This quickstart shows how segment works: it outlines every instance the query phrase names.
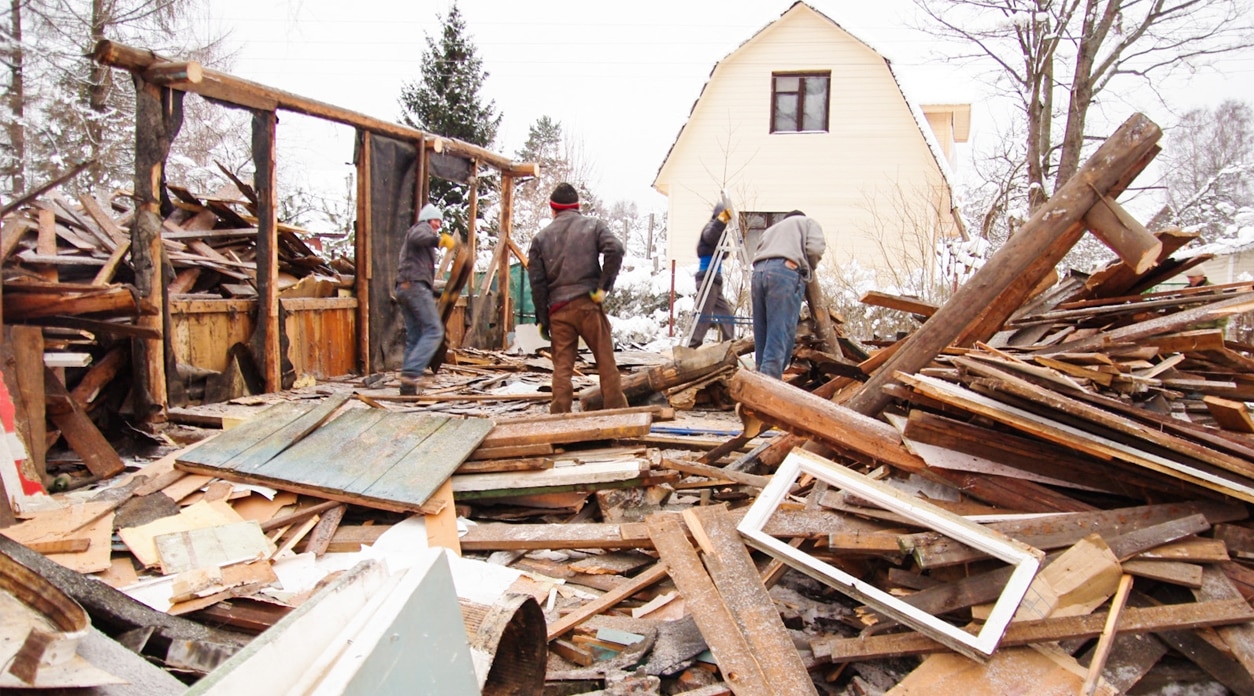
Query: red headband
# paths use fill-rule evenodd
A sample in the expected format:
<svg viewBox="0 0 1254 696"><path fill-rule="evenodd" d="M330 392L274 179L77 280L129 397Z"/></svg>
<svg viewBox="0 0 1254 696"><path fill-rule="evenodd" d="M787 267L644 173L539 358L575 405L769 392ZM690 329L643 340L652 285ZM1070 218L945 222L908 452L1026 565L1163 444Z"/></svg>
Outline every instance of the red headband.
<svg viewBox="0 0 1254 696"><path fill-rule="evenodd" d="M549 204L551 208L556 211L578 209L580 205L577 201L573 203L558 203L550 200Z"/></svg>

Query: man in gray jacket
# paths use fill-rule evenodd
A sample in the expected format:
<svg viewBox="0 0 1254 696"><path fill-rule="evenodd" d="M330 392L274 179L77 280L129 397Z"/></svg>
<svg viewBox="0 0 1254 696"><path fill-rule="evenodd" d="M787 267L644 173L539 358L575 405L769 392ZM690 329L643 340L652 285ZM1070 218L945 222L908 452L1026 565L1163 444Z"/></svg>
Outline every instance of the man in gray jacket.
<svg viewBox="0 0 1254 696"><path fill-rule="evenodd" d="M444 328L433 294L436 247L451 249L455 243L452 235L441 232L442 214L439 208L428 203L420 211L417 223L407 230L401 249L395 291L406 326L406 346L400 376L400 396L411 396L417 394L417 381L432 359L444 335Z"/></svg>
<svg viewBox="0 0 1254 696"><path fill-rule="evenodd" d="M596 363L605 408L622 408L627 406L615 360L611 329L601 303L613 286L622 263L624 248L605 223L580 213L578 192L567 182L556 186L549 199L554 220L535 236L528 251L528 274L541 336L551 341L553 368L551 413L567 413L572 410L573 396L572 378L580 337L588 345Z"/></svg>
<svg viewBox="0 0 1254 696"><path fill-rule="evenodd" d="M819 224L799 210L793 210L782 220L764 231L754 258L751 288L756 367L759 372L780 379L791 360L802 298L813 271L825 250L825 236Z"/></svg>

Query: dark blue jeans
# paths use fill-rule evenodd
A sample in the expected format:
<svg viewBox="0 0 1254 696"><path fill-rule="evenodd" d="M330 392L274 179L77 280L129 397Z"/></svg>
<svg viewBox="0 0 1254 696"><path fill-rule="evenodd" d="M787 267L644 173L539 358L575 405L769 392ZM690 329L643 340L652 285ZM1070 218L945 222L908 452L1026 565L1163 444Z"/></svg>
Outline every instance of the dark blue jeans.
<svg viewBox="0 0 1254 696"><path fill-rule="evenodd" d="M755 360L758 372L779 379L791 360L802 299L804 294L805 285L798 270L787 266L786 260L782 258L771 258L755 263L751 283Z"/></svg>
<svg viewBox="0 0 1254 696"><path fill-rule="evenodd" d="M444 328L434 298L432 288L425 283L412 282L403 288L398 285L396 295L406 326L406 346L401 371L402 376L415 378L421 375L430 362L444 335Z"/></svg>

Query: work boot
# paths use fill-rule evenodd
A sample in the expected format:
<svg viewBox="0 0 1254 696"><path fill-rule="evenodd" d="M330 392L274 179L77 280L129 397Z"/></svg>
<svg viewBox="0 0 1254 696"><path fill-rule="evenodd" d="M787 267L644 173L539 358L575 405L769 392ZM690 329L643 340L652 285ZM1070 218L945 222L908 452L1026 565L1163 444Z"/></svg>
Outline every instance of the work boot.
<svg viewBox="0 0 1254 696"><path fill-rule="evenodd" d="M416 396L418 383L416 378L405 375L400 375L399 380L400 384L399 391L399 396Z"/></svg>

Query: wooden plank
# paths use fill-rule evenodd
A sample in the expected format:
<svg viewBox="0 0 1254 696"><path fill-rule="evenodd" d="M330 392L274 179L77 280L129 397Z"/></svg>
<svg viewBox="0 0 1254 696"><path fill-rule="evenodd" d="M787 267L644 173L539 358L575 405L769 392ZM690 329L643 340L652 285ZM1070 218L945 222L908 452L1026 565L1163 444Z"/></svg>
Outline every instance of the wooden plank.
<svg viewBox="0 0 1254 696"><path fill-rule="evenodd" d="M195 504L183 509L178 515L159 519L140 526L124 528L118 531L119 536L143 566L152 567L158 565L160 559L155 539L158 535L235 523L244 521L224 501L210 503L204 502Z"/></svg>
<svg viewBox="0 0 1254 696"><path fill-rule="evenodd" d="M1179 518L1200 513L1212 524L1244 518L1246 514L1244 506L1212 503L1179 503L1121 508L1093 512L1053 515L1020 520L990 523L989 527L1034 547L1048 551L1071 545L1092 532L1110 538ZM935 532L923 532L901 536L901 549L913 555L921 568L933 568L970 562L985 557L979 552Z"/></svg>
<svg viewBox="0 0 1254 696"><path fill-rule="evenodd" d="M651 413L625 413L611 416L589 416L564 420L499 424L483 441L480 446L487 448L547 443L558 444L641 437L648 434L652 421Z"/></svg>
<svg viewBox="0 0 1254 696"><path fill-rule="evenodd" d="M95 477L108 478L124 472L125 466L117 453L81 407L70 395L55 373L49 368L44 367L44 380L49 416L61 431L62 435Z"/></svg>
<svg viewBox="0 0 1254 696"><path fill-rule="evenodd" d="M275 548L264 535L256 522L244 521L204 528L180 529L169 533L156 535L153 539L159 560L162 574L171 575L211 566L220 567L237 563L255 561L269 557Z"/></svg>
<svg viewBox="0 0 1254 696"><path fill-rule="evenodd" d="M12 216L4 220L3 225L0 229L0 260L8 259L27 231L36 228L27 219L21 216Z"/></svg>
<svg viewBox="0 0 1254 696"><path fill-rule="evenodd" d="M706 567L727 609L735 619L770 684L779 694L817 694L814 685L746 548L735 528L736 520L725 507L692 507L682 514L689 527L704 543Z"/></svg>
<svg viewBox="0 0 1254 696"><path fill-rule="evenodd" d="M1122 565L1124 572L1130 575L1191 588L1197 588L1201 586L1203 574L1203 569L1200 565L1171 561L1160 561L1126 560Z"/></svg>
<svg viewBox="0 0 1254 696"><path fill-rule="evenodd" d="M599 549L652 548L652 543L643 525L591 523L543 524L482 523L472 526L460 540L463 551L554 549Z"/></svg>
<svg viewBox="0 0 1254 696"><path fill-rule="evenodd" d="M321 514L318 522L312 531L305 545L304 552L320 556L325 554L347 510L347 506L343 504L338 504Z"/></svg>
<svg viewBox="0 0 1254 696"><path fill-rule="evenodd" d="M726 606L688 539L678 515L662 513L649 516L646 521L651 539L684 601L687 608L692 614L724 677L737 694L775 694L775 690L734 617Z"/></svg>
<svg viewBox="0 0 1254 696"><path fill-rule="evenodd" d="M286 450L261 463L246 450L244 459L233 459L220 466L180 463L182 469L209 472L230 480L256 482L327 499L402 512L438 513L443 503L427 501L493 425L484 419L452 419L446 416L417 416L374 409L353 409L316 430ZM240 470L233 468L235 461L243 461L248 468Z"/></svg>
<svg viewBox="0 0 1254 696"><path fill-rule="evenodd" d="M928 317L932 316L939 309L936 305L924 302L916 298L905 297L897 295L891 295L877 291L870 291L860 298L859 303L888 308Z"/></svg>
<svg viewBox="0 0 1254 696"><path fill-rule="evenodd" d="M261 438L225 463L234 469L244 470L267 463L287 449L321 427L349 399L347 395L331 396L320 403L313 405L301 416ZM228 436L237 433L238 427L226 432Z"/></svg>
<svg viewBox="0 0 1254 696"><path fill-rule="evenodd" d="M1254 477L1254 464L1243 458L1230 456L1201 445L1193 440L1145 428L1141 423L1050 390L1045 390L1019 377L985 363L956 357L954 362L975 374L997 380L993 386L997 391L1006 393L1030 403L1038 404L1066 416L1082 419L1093 425L1088 429L1099 437L1108 432L1115 433L1109 439L1116 439L1117 435L1128 436L1151 443L1186 458L1183 463L1199 462L1247 477Z"/></svg>
<svg viewBox="0 0 1254 696"><path fill-rule="evenodd" d="M1203 400L1213 418L1220 427L1226 430L1243 433L1254 433L1254 421L1245 403L1207 394Z"/></svg>
<svg viewBox="0 0 1254 696"><path fill-rule="evenodd" d="M372 481L364 479L357 483L368 484L361 494L375 500L404 498L411 501L421 501L424 514L438 513L445 501L433 501L433 505L425 504L493 428L492 422L484 419L451 419L434 434L406 453L380 477Z"/></svg>
<svg viewBox="0 0 1254 696"><path fill-rule="evenodd" d="M1108 540L1111 550L1120 561L1125 561L1146 550L1209 529L1210 525L1205 516L1200 513L1172 520L1126 533Z"/></svg>
<svg viewBox="0 0 1254 696"><path fill-rule="evenodd" d="M657 583L667 576L667 569L662 563L658 563L627 582L562 617L547 626L547 640L552 641L589 618L610 608L627 598Z"/></svg>
<svg viewBox="0 0 1254 696"><path fill-rule="evenodd" d="M208 466L218 466L224 464L253 445L260 440L305 415L314 407L310 404L295 402L281 402L266 409L233 428L229 430L218 433L191 452L181 453L176 461L182 464Z"/></svg>
<svg viewBox="0 0 1254 696"><path fill-rule="evenodd" d="M41 491L46 477L47 422L45 406L46 399L42 363L44 341L41 328L36 326L7 326L3 327L4 342L0 346L0 371L15 408L15 430L25 447L27 455L22 462L22 476L31 485L33 490L23 491L10 491L10 495L33 494L36 484Z"/></svg>
<svg viewBox="0 0 1254 696"><path fill-rule="evenodd" d="M360 469L372 463L360 455L387 444L396 433L388 427L376 428L387 416L385 409L350 409L296 443L281 456L258 462L254 460L238 467L234 458L223 465L242 474L263 474L271 478L283 479L288 477L284 467L286 462L294 463L302 472L301 476L310 482L328 488L343 488L351 484ZM442 419L424 422L424 436L438 427Z"/></svg>
<svg viewBox="0 0 1254 696"><path fill-rule="evenodd" d="M1254 610L1243 600L1225 600L1145 607L1129 606L1120 616L1116 629L1121 633L1139 633L1243 624L1254 620ZM899 633L846 638L820 638L810 642L816 661L847 662L943 652L949 649L920 633ZM1075 639L1096 638L1104 628L1105 617L1100 615L1082 615L1012 623L1003 634L1001 646L1008 647Z"/></svg>
<svg viewBox="0 0 1254 696"><path fill-rule="evenodd" d="M1093 434L1089 432L1006 404L954 385L922 375L904 375L900 378L924 395L985 416L1016 429L1036 435L1052 442L1107 459L1115 459L1146 468L1198 486L1236 497L1247 502L1254 502L1254 486L1229 474L1221 475ZM1142 435L1149 430L1142 427L1138 430Z"/></svg>
<svg viewBox="0 0 1254 696"><path fill-rule="evenodd" d="M452 479L454 493L464 493L482 491L521 490L629 480L639 477L648 467L648 459L632 457L625 461L596 462L534 471L456 475Z"/></svg>
<svg viewBox="0 0 1254 696"><path fill-rule="evenodd" d="M1076 693L1083 683L1084 675L1082 668L1070 657L1056 647L1039 648L1003 648L982 664L952 653L935 654L928 657L924 663L886 692L883 696L930 696L934 694L962 694L966 696L1004 696L1026 688L1033 693L1060 695ZM1102 690L1103 696L1115 696L1114 691Z"/></svg>
<svg viewBox="0 0 1254 696"><path fill-rule="evenodd" d="M457 513L454 503L453 491L450 481L446 479L432 496L432 501L440 503L441 509L438 513L426 515L424 520L427 533L428 546L448 548L458 556L462 555L457 522Z"/></svg>
<svg viewBox="0 0 1254 696"><path fill-rule="evenodd" d="M1080 692L1084 696L1090 696L1095 693L1098 682L1115 638L1119 617L1123 610L1132 585L1132 575L1123 575L1120 580L1096 647L1088 668L1089 670Z"/></svg>
<svg viewBox="0 0 1254 696"><path fill-rule="evenodd" d="M1244 622L1218 627L1218 633L1233 656L1250 674L1254 674L1254 623ZM1222 569L1214 566L1208 566L1203 569L1201 585L1193 593L1198 602L1238 601L1244 599L1231 580L1227 577Z"/></svg>
<svg viewBox="0 0 1254 696"><path fill-rule="evenodd" d="M555 450L551 443L535 443L526 445L491 447L481 446L474 451L469 459L474 461L503 459L507 458L545 456L553 454Z"/></svg>
<svg viewBox="0 0 1254 696"><path fill-rule="evenodd" d="M1103 241L1119 258L1137 274L1144 273L1156 265L1164 244L1109 196L1101 195L1084 216L1083 220L1093 234ZM1086 693L1092 693L1092 685L1086 684Z"/></svg>
<svg viewBox="0 0 1254 696"><path fill-rule="evenodd" d="M1234 693L1246 696L1254 695L1254 676L1237 660L1227 651L1226 646L1214 644L1195 630L1174 629L1170 630L1156 629L1154 634L1166 644L1201 668ZM1151 606L1159 602L1136 592L1128 601L1134 606ZM1195 603L1190 606L1199 606L1203 603ZM1241 601L1248 608L1249 604Z"/></svg>
<svg viewBox="0 0 1254 696"><path fill-rule="evenodd" d="M765 487L770 480L770 476L761 476L693 462L667 457L663 457L661 466L688 474L707 477L712 479L729 481L743 485L759 488Z"/></svg>
<svg viewBox="0 0 1254 696"><path fill-rule="evenodd" d="M1039 619L1055 616L1089 614L1116 592L1121 577L1119 561L1099 535L1090 535L1060 554L1045 565L1033 580L1013 620Z"/></svg>

